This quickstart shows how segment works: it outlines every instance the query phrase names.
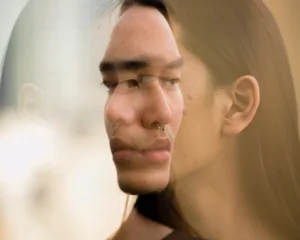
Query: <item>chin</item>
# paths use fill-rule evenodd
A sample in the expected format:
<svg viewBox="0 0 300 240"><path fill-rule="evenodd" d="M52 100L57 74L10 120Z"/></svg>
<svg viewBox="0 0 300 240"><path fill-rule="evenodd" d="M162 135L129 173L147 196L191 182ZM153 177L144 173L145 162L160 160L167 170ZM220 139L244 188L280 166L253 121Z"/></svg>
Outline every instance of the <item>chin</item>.
<svg viewBox="0 0 300 240"><path fill-rule="evenodd" d="M140 195L159 192L163 191L168 185L169 183L169 173L161 174L144 174L140 172L135 174L131 173L126 174L122 173L123 174L118 174L118 183L121 190L125 193L133 195Z"/></svg>

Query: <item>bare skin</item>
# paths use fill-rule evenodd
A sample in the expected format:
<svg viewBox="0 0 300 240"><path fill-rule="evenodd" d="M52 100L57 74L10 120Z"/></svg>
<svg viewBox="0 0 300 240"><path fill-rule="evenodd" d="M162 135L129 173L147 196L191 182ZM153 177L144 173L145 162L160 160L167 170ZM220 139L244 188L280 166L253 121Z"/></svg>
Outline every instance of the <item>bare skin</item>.
<svg viewBox="0 0 300 240"><path fill-rule="evenodd" d="M170 177L171 154L173 150L174 140L183 115L183 102L179 82L181 78L181 69L183 62L178 50L177 44L169 24L160 12L154 9L144 7L134 6L125 12L120 18L114 29L103 59L100 64L100 68L103 78L103 84L107 87L108 95L104 114L107 133L110 143L114 163L116 167L119 186L122 191L135 195L161 191L168 185ZM165 126L163 132L160 126Z"/></svg>
<svg viewBox="0 0 300 240"><path fill-rule="evenodd" d="M114 162L117 170L118 183L122 191L134 195L138 195L162 191L169 184L170 176L171 156L173 151L174 141L182 119L183 111L183 101L179 84L183 62L175 38L168 22L160 12L152 8L137 6L133 6L122 14L113 31L103 59L100 64L100 68L103 78L103 84L107 87L108 95L104 114L107 134L109 139ZM127 240L137 239L150 240L162 239L172 232L172 229L145 218L133 210L112 239L117 240Z"/></svg>

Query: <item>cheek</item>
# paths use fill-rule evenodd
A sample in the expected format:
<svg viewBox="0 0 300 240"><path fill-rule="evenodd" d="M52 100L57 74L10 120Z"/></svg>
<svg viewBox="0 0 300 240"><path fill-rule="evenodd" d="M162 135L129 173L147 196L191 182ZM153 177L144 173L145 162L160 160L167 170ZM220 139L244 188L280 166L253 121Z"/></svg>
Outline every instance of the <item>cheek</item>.
<svg viewBox="0 0 300 240"><path fill-rule="evenodd" d="M203 167L208 164L217 156L219 143L219 126L215 122L211 107L209 107L205 104L199 104L199 103L195 106L188 106L186 114L183 119L175 142L175 147L173 159L173 164L172 168L175 177L179 177L195 170Z"/></svg>
<svg viewBox="0 0 300 240"><path fill-rule="evenodd" d="M197 106L199 107L196 109L187 108L186 113L182 121L179 132L182 142L186 142L190 143L185 145L196 150L199 148L205 148L214 143L219 134L218 135L219 130L218 126L215 122L214 116L211 111L211 109L207 109L207 107L203 107L201 110L201 106Z"/></svg>
<svg viewBox="0 0 300 240"><path fill-rule="evenodd" d="M178 109L175 113L174 111L173 118L173 120L171 124L170 124L172 131L173 134L176 139L176 137L182 121L182 114L183 116L182 111L184 110L179 111Z"/></svg>
<svg viewBox="0 0 300 240"><path fill-rule="evenodd" d="M177 134L179 128L182 121L183 114L184 108L183 98L181 92L179 91L176 97L174 97L170 102L172 103L170 104L173 117L173 120L171 124L172 132L173 134Z"/></svg>

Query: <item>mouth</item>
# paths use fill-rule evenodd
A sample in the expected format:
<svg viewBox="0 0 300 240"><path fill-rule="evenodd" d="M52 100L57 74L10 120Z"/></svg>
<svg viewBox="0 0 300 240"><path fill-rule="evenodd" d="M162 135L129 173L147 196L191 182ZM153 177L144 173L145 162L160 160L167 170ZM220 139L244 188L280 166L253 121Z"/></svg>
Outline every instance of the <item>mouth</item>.
<svg viewBox="0 0 300 240"><path fill-rule="evenodd" d="M163 150L153 150L145 151L125 150L120 150L113 153L113 158L115 162L124 161L128 161L132 160L137 159L145 160L149 162L158 163L168 162L170 158L171 155L169 151Z"/></svg>
<svg viewBox="0 0 300 240"><path fill-rule="evenodd" d="M119 139L112 139L111 144L111 149L114 161L116 162L123 161L132 161L130 160L138 159L147 161L155 163L159 163L168 162L171 156L171 143L169 139L158 139L151 144L150 146L141 148L134 146L128 144Z"/></svg>

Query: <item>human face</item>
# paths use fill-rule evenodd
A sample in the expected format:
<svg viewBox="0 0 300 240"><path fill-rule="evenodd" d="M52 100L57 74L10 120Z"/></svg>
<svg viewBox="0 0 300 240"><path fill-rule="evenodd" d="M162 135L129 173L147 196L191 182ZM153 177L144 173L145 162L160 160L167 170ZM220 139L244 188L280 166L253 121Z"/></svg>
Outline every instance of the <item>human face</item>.
<svg viewBox="0 0 300 240"><path fill-rule="evenodd" d="M175 150L173 156L172 172L174 180L179 180L184 177L195 176L193 173L199 173L199 170L205 169L207 173L211 173L213 169L218 169L226 162L228 167L230 160L233 164L239 157L239 144L242 133L252 121L258 108L260 100L260 94L258 82L253 76L247 75L241 76L236 79L230 84L217 84L211 73L203 61L181 46L180 51L186 63L182 75L183 80L181 86L184 98L185 106L185 114L176 139ZM197 176L204 175L202 170L202 174L197 174Z"/></svg>
<svg viewBox="0 0 300 240"><path fill-rule="evenodd" d="M182 80L181 88L185 104L185 113L179 130L176 138L174 151L173 155L172 172L174 180L179 180L188 176L192 176L192 173L206 166L213 161L211 159L216 159L220 151L221 143L221 129L222 127L224 98L222 98L222 91L215 90L210 80L210 75L205 65L196 57L182 47L180 47L180 51L185 61L185 66L182 75L183 82Z"/></svg>
<svg viewBox="0 0 300 240"><path fill-rule="evenodd" d="M133 6L123 13L113 31L103 60L100 67L103 77L103 82L109 90L105 113L106 128L109 139L114 162L116 166L119 186L125 192L132 194L141 194L161 191L166 187L169 181L171 155L173 148L173 141L182 119L183 103L182 97L178 82L181 77L181 67L183 63L176 44L173 34L167 21L157 10L145 7ZM166 126L164 132L160 126Z"/></svg>

